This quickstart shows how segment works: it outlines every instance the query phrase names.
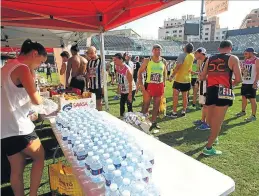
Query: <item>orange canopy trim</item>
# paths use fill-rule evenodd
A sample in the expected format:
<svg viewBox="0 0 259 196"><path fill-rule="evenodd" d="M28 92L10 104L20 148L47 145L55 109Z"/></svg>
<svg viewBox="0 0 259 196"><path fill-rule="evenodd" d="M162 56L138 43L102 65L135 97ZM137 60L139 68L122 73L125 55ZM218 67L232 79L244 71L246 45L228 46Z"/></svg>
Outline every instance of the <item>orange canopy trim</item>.
<svg viewBox="0 0 259 196"><path fill-rule="evenodd" d="M20 52L20 48L16 47L1 47L1 52L4 53L15 53ZM45 48L48 54L49 53L53 53L53 48Z"/></svg>
<svg viewBox="0 0 259 196"><path fill-rule="evenodd" d="M1 5L1 18L2 26L15 26L52 29L91 32L100 32L107 31L122 25L153 13L174 5L185 0L36 0L2 0Z"/></svg>

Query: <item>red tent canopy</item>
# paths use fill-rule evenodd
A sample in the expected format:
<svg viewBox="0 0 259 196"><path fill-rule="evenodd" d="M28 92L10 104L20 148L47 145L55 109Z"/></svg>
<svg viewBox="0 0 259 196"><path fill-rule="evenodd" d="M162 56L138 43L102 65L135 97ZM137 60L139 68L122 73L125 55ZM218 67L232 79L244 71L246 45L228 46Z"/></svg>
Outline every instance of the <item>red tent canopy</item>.
<svg viewBox="0 0 259 196"><path fill-rule="evenodd" d="M75 31L96 32L107 31L114 28L163 9L183 1L185 0L2 0L1 4L2 8L1 17L2 26L16 26L40 28L66 30Z"/></svg>

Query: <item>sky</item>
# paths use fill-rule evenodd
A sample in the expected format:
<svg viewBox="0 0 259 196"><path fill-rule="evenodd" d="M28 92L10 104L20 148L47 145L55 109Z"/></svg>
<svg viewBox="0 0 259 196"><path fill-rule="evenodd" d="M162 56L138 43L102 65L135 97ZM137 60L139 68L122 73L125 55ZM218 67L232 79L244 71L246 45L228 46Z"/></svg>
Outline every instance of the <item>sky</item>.
<svg viewBox="0 0 259 196"><path fill-rule="evenodd" d="M120 29L131 28L143 37L148 38L158 39L158 28L163 26L164 20L170 18L175 18L180 19L184 15L191 14L196 16L200 16L201 6L201 0L187 0L183 2L145 17L132 22L115 29ZM218 15L220 19L220 28L228 27L230 29L238 29L240 26L242 21L247 14L253 9L259 8L259 0L229 0L229 4L228 11Z"/></svg>

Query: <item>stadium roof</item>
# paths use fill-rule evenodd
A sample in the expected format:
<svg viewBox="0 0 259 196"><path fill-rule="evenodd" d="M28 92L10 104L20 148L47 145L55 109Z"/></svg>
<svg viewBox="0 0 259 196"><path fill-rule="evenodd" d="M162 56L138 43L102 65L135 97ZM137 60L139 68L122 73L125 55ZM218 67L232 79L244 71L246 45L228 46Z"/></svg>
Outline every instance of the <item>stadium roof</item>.
<svg viewBox="0 0 259 196"><path fill-rule="evenodd" d="M183 1L184 0L41 0L37 1L33 0L2 0L1 5L1 20L2 26L14 26L40 28L73 31L95 32L96 33L110 30L119 26L171 6Z"/></svg>

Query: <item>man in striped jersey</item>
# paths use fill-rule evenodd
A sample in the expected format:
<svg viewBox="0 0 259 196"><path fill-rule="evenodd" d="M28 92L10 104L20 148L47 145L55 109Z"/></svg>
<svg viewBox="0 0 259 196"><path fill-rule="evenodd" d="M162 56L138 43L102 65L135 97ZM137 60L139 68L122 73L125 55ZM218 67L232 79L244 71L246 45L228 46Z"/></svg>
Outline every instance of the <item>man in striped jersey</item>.
<svg viewBox="0 0 259 196"><path fill-rule="evenodd" d="M198 120L193 123L198 126L198 129L202 130L206 130L210 129L209 125L208 125L206 120L207 114L207 106L205 105L206 99L206 90L207 86L206 84L206 80L204 81L199 81L199 102L202 106L202 116L201 120ZM202 72L205 64L208 58L206 56L206 49L201 47L196 50L194 54L197 61L200 61L199 68L198 68L200 73Z"/></svg>
<svg viewBox="0 0 259 196"><path fill-rule="evenodd" d="M87 52L88 56L91 59L88 61L87 68L87 75L89 87L90 92L95 93L96 97L96 102L97 108L100 112L102 109L102 98L103 92L102 94L103 82L103 71L102 67L101 60L97 55L97 52L95 47L91 46L88 50Z"/></svg>

